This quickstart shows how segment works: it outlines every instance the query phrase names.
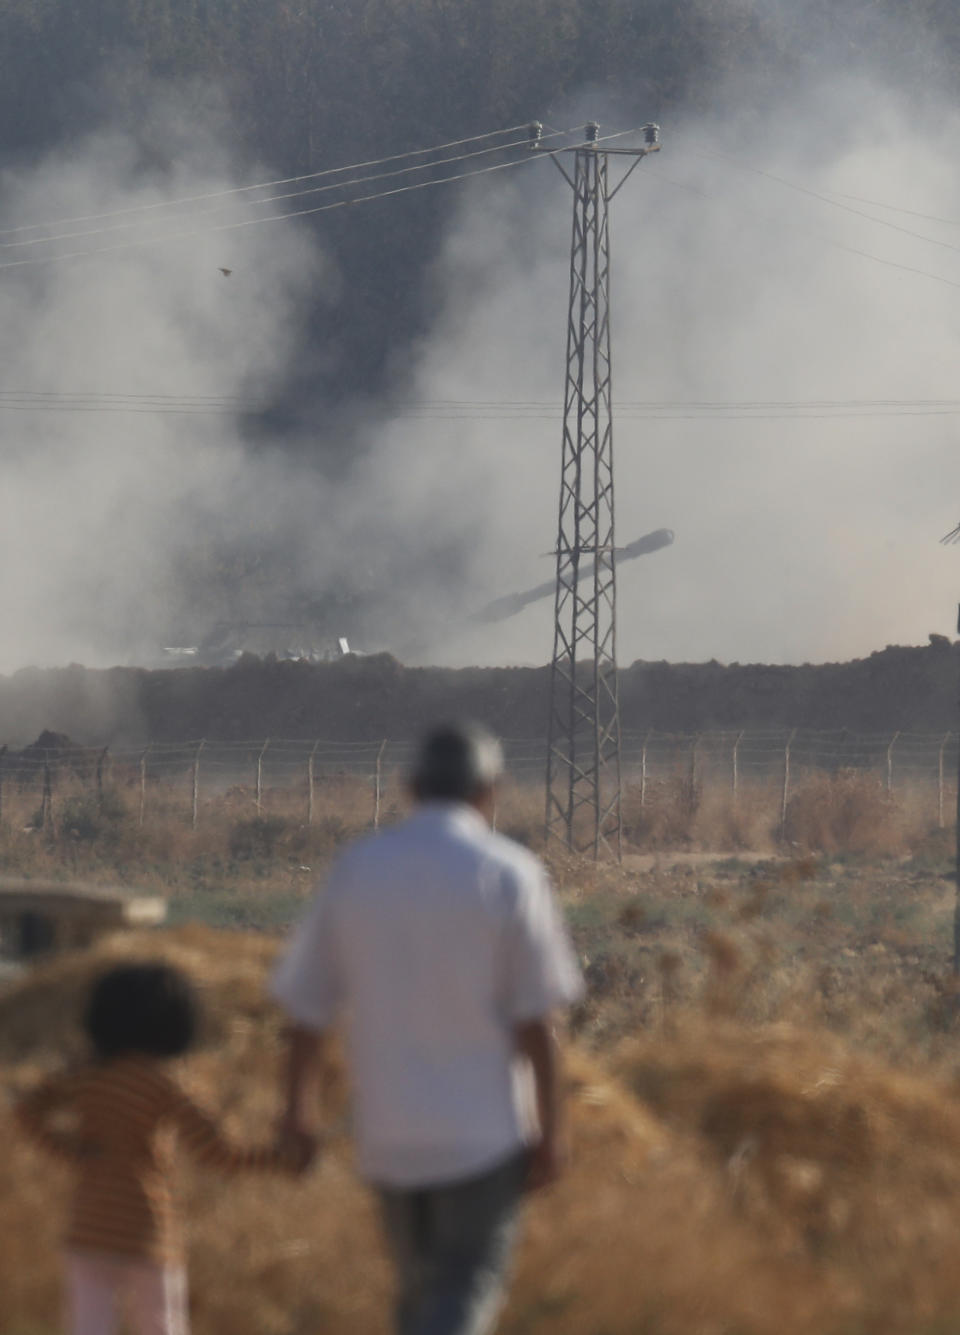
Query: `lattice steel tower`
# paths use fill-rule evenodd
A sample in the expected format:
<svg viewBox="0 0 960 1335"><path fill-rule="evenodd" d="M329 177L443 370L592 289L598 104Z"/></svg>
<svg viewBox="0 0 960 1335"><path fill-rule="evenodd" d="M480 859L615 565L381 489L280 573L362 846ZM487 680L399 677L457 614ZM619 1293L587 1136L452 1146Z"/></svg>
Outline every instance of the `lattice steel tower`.
<svg viewBox="0 0 960 1335"><path fill-rule="evenodd" d="M580 851L610 851L619 859L621 851L620 731L616 652L616 567L609 295L610 279L608 204L641 160L659 148L658 126L643 126L644 146L634 149L605 147L600 139L598 124L587 124L585 143L562 152L574 155L572 177L556 152L550 153L574 194L558 535L556 553L555 635L551 670L546 787L546 834ZM615 155L634 159L613 190L609 188L609 158Z"/></svg>

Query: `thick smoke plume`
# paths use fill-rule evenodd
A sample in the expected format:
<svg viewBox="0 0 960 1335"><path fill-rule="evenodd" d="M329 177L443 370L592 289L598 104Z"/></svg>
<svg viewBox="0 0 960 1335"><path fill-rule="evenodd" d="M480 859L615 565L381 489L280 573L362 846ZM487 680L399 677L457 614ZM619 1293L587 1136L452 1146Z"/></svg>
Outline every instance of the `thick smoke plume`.
<svg viewBox="0 0 960 1335"><path fill-rule="evenodd" d="M0 269L0 390L60 394L210 396L217 413L0 410L5 521L0 531L4 594L0 670L29 663L154 661L162 643L195 641L219 622L312 622L318 639L346 632L361 649L390 648L408 660L460 663L544 662L552 643L549 600L493 627L469 620L487 601L548 579L556 520L571 196L546 160L468 186L431 278L437 316L423 345L397 349L394 399L355 410L355 465L326 476L332 429L320 412L310 439L277 439L244 405L275 402L307 355L303 321L309 309L345 301L333 263L306 228L289 221L114 251L91 259ZM947 109L922 120L908 99L864 78L836 78L749 121L733 113L664 124L664 152L644 165L612 205L618 538L623 544L656 527L676 530L676 545L620 570L620 659L829 660L951 631L960 573L957 553L936 541L960 519L955 412L909 405L951 398L960 345L960 225L960 195L952 160L959 118ZM231 188L258 170L231 160L217 135L181 125L165 101L152 118L150 152L136 136L112 131L0 181L5 229ZM618 110L591 102L565 123L597 115L611 129L624 126ZM33 252L5 245L0 263Z"/></svg>

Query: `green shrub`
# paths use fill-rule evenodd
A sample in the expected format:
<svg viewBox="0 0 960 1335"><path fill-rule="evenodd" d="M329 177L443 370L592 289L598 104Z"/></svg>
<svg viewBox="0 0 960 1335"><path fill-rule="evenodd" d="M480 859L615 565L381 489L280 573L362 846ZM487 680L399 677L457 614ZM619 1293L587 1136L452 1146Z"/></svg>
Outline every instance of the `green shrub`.
<svg viewBox="0 0 960 1335"><path fill-rule="evenodd" d="M128 813L118 793L114 789L106 788L101 792L91 791L74 794L66 798L55 812L56 819L61 839L79 843L116 842Z"/></svg>

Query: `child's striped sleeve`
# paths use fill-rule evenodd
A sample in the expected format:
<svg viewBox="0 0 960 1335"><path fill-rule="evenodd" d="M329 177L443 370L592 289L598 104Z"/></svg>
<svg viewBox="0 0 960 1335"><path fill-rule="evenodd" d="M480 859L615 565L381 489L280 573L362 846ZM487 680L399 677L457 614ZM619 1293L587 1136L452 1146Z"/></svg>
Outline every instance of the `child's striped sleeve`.
<svg viewBox="0 0 960 1335"><path fill-rule="evenodd" d="M73 1106L73 1083L69 1076L59 1075L47 1079L15 1104L14 1115L21 1131L37 1145L53 1156L65 1162L75 1163L89 1156L89 1149L76 1129L68 1125L75 1112Z"/></svg>
<svg viewBox="0 0 960 1335"><path fill-rule="evenodd" d="M287 1169L290 1165L286 1157L274 1146L237 1147L226 1138L213 1118L177 1088L172 1091L171 1114L179 1130L183 1148L201 1164L226 1172Z"/></svg>

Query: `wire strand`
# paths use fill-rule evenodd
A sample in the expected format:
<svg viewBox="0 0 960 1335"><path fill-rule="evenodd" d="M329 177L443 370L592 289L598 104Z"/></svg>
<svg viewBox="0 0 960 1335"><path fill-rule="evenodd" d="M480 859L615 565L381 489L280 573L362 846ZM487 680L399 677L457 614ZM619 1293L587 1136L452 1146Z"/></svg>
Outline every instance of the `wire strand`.
<svg viewBox="0 0 960 1335"><path fill-rule="evenodd" d="M332 211L504 170L538 161L538 155L532 153L527 156L462 173L458 173L359 197L263 217L246 219L204 228L194 228L87 249L64 252L56 255L4 261L0 262L0 270L57 263L65 260L83 258L156 244L161 244L203 235L219 233Z"/></svg>
<svg viewBox="0 0 960 1335"><path fill-rule="evenodd" d="M743 172L772 181L786 188L817 200L855 216L865 219L885 228L941 248L960 253L960 245L922 234L885 219L879 218L829 195L789 180L767 170L754 167L722 154L691 150L694 156L707 160L716 160Z"/></svg>
<svg viewBox="0 0 960 1335"><path fill-rule="evenodd" d="M402 160L407 157L427 155L499 135L513 134L526 127L517 125L505 129L491 131L427 148L414 150L311 173L212 192L182 197L176 199L129 207L97 214L78 215L44 222L20 225L12 228L0 229L0 236L22 231L92 221L216 199L262 189L269 189L346 172L360 170Z"/></svg>
<svg viewBox="0 0 960 1335"><path fill-rule="evenodd" d="M529 142L524 138L450 157L437 159L388 171L312 187L304 190L223 204L189 214L182 214L157 220L163 224L214 215L233 207L256 207L291 199L342 189L417 172L424 172L439 166L473 159L525 145ZM12 241L0 241L0 249L20 248L51 244L55 242L124 231L145 225L141 219L106 226Z"/></svg>
<svg viewBox="0 0 960 1335"><path fill-rule="evenodd" d="M755 211L732 205L734 211L752 221L794 230L813 237L819 243L844 252L862 257L884 266L927 278L954 288L960 288L960 283L943 275L882 257L823 235L805 225L760 214ZM691 193L708 200L715 200L717 196L688 182L679 181L658 170L649 180L663 185Z"/></svg>
<svg viewBox="0 0 960 1335"><path fill-rule="evenodd" d="M723 401L713 400L625 400L615 404L615 416L622 421L648 421L855 420L860 418L960 416L960 399L846 400L812 399ZM266 411L269 402L242 396L180 396L169 394L117 394L89 392L25 391L0 388L0 411L79 413L83 412L214 415L236 415ZM425 400L397 408L393 415L401 419L435 421L560 420L563 406L548 400Z"/></svg>

